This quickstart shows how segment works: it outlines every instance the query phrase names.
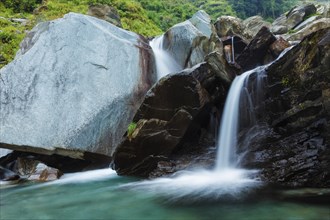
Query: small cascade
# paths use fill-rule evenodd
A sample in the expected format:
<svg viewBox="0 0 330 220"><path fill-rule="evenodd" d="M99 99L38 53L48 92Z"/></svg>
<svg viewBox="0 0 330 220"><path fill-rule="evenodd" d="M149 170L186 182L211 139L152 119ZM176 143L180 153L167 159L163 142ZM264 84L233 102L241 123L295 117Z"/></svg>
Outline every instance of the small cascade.
<svg viewBox="0 0 330 220"><path fill-rule="evenodd" d="M150 45L154 53L155 57L157 72L157 80L170 73L173 73L181 71L183 69L164 48L163 43L164 39L164 35L160 35L162 36L155 37L150 43Z"/></svg>
<svg viewBox="0 0 330 220"><path fill-rule="evenodd" d="M231 44L232 54L232 63L235 63L235 58L234 43L234 36L231 37L231 42L232 46Z"/></svg>
<svg viewBox="0 0 330 220"><path fill-rule="evenodd" d="M137 183L131 183L122 185L121 189L132 189L144 192L163 196L171 201L178 201L183 200L189 202L193 202L206 199L210 201L213 199L220 200L224 198L237 200L247 195L262 184L256 177L258 171L240 169L236 166L239 159L236 155L238 132L242 123L241 119L248 118L250 127L256 124L255 110L256 106L260 100L264 81L266 76L266 70L269 64L241 74L241 75L236 77L231 86L227 98L221 121L219 139L217 144L218 152L216 160L216 167L212 170L199 170L183 171L175 173L173 177L169 177L157 178L153 180L142 181ZM287 50L282 53L283 55Z"/></svg>
<svg viewBox="0 0 330 220"><path fill-rule="evenodd" d="M224 52L226 59L228 63L233 64L235 63L235 44L234 40L235 36L231 36L228 40L229 42L229 39L231 39L229 43L228 41L227 43L228 44L224 46Z"/></svg>
<svg viewBox="0 0 330 220"><path fill-rule="evenodd" d="M220 132L218 142L218 152L217 159L216 170L226 169L235 167L236 157L234 153L237 145L237 141L238 133L240 122L240 115L242 114L240 106L243 101L245 109L247 113L244 118L248 117L250 122L251 121L253 125L255 123L255 119L253 98L250 94L247 87L248 86L249 76L252 74L256 74L256 77L263 77L263 73L267 66L262 66L255 69L246 72L241 75L237 76L234 80L230 88L226 101L221 123Z"/></svg>
<svg viewBox="0 0 330 220"><path fill-rule="evenodd" d="M250 127L256 125L255 107L262 102L263 95L263 87L266 75L266 70L272 63L255 68L240 75L235 78L231 86L227 97L221 122L217 148L218 150L216 161L216 166L215 170L220 171L222 170L235 168L238 161L236 154L235 154L237 146L239 129L243 121L248 123ZM249 79L251 75L255 75L255 82L249 90ZM278 58L274 62L282 57L285 53L291 49L291 47L284 50Z"/></svg>

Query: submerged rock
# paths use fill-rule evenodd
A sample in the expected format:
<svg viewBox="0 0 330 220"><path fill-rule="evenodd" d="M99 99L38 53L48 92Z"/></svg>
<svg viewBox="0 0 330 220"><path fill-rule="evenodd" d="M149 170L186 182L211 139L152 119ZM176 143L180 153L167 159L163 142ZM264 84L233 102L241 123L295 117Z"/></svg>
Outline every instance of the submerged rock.
<svg viewBox="0 0 330 220"><path fill-rule="evenodd" d="M120 141L135 113L155 78L152 53L146 39L134 33L123 30L105 21L92 17L73 13L69 13L61 19L39 24L30 32L22 43L14 61L0 70L1 77L0 84L0 122L1 126L0 135L0 147L23 151L45 154L55 154L83 159L87 152L97 154L110 156Z"/></svg>
<svg viewBox="0 0 330 220"><path fill-rule="evenodd" d="M33 181L40 181L44 182L47 181L51 181L59 179L63 174L62 172L57 169L50 167L42 163L37 163L33 171L28 178L28 180Z"/></svg>
<svg viewBox="0 0 330 220"><path fill-rule="evenodd" d="M20 178L20 176L14 172L1 166L0 167L0 181L12 181L19 180Z"/></svg>
<svg viewBox="0 0 330 220"><path fill-rule="evenodd" d="M48 166L40 161L36 160L32 157L28 158L24 157L18 157L15 161L11 161L13 162L7 164L7 168L5 168L0 165L0 170L3 175L2 177L0 174L0 180L7 181L17 180L22 179L20 180L39 181L52 181L60 178L63 174L61 171L55 168ZM3 164L3 160L2 163L0 164Z"/></svg>

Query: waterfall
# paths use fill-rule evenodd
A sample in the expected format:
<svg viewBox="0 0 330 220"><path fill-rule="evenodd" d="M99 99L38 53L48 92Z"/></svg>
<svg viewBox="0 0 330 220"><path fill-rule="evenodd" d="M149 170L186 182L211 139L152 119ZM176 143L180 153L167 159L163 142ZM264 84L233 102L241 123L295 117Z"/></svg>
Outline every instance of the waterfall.
<svg viewBox="0 0 330 220"><path fill-rule="evenodd" d="M263 83L266 76L266 69L270 64L246 72L241 75L236 77L231 86L227 97L221 122L219 138L217 145L218 150L216 166L214 170L188 170L175 173L172 177L165 177L121 185L123 190L131 189L162 196L169 199L169 201L185 201L192 202L207 199L207 200L230 199L236 200L245 196L263 183L258 180L256 170L247 170L236 168L236 163L238 163L238 159L235 153L237 145L237 140L238 132L243 123L240 119L248 118L247 126L252 126L257 123L254 110L261 100L263 91ZM288 50L285 50L278 59Z"/></svg>
<svg viewBox="0 0 330 220"><path fill-rule="evenodd" d="M251 126L255 125L256 122L254 109L256 105L262 102L263 84L264 79L266 76L265 72L266 68L272 64L272 63L255 68L240 75L235 78L230 88L225 104L224 110L221 121L220 130L217 143L217 147L218 151L216 161L216 165L215 169L218 171L236 167L237 159L235 152L237 147L237 142L240 123L240 118L242 118L243 110L247 111L249 114L244 115L244 119L249 121ZM249 91L248 86L249 79L252 74L256 74L256 84L251 87L256 91ZM289 47L283 51L280 55L274 62L279 59L288 51L293 47Z"/></svg>
<svg viewBox="0 0 330 220"><path fill-rule="evenodd" d="M256 73L256 77L263 77L263 74L262 74L267 66L262 66L255 69L246 72L241 75L237 76L234 80L231 86L226 100L220 128L220 132L218 140L218 152L216 166L216 170L220 170L234 167L236 162L235 151L236 150L238 133L240 123L239 122L241 112L240 109L240 105L244 96L248 104L245 106L250 114L246 116L252 121L255 121L254 117L253 102L252 98L247 88L248 79L251 74ZM257 79L258 83L261 79ZM257 90L257 95L259 92ZM262 86L258 86L259 88Z"/></svg>
<svg viewBox="0 0 330 220"><path fill-rule="evenodd" d="M162 36L155 37L150 43L150 45L152 49L155 56L156 65L157 71L157 80L170 73L175 73L181 71L183 68L178 64L164 47L163 43L164 39L164 35L160 35Z"/></svg>
<svg viewBox="0 0 330 220"><path fill-rule="evenodd" d="M234 43L234 36L231 37L231 42L232 46L231 44L232 52L232 63L235 63L235 58Z"/></svg>

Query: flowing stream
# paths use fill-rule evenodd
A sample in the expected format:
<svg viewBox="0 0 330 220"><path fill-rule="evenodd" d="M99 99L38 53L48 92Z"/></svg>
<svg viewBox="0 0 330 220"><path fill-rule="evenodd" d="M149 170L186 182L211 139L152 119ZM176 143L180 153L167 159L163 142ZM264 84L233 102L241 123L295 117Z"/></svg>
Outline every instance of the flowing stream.
<svg viewBox="0 0 330 220"><path fill-rule="evenodd" d="M222 220L245 219L258 220L288 219L311 220L327 220L329 215L329 210L327 205L308 204L292 202L283 200L274 199L269 196L260 196L254 195L252 199L248 200L235 202L221 201L212 202L205 200L199 203L189 204L178 202L169 202L159 195L147 191L129 190L121 187L129 183L133 184L139 183L138 179L117 176L114 171L108 169L85 172L65 175L60 180L48 183L15 186L7 188L0 188L0 219L6 220L11 219L15 220L22 219L26 220L47 219L112 219L116 220L123 219L140 219L153 220L157 219L182 220L220 219ZM199 181L202 185L202 180L190 179L194 182Z"/></svg>

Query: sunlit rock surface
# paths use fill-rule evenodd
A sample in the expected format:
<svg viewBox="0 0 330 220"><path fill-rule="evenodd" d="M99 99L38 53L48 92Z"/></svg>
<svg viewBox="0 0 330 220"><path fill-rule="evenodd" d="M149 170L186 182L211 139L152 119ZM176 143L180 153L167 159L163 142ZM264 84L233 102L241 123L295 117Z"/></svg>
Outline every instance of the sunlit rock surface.
<svg viewBox="0 0 330 220"><path fill-rule="evenodd" d="M297 6L293 8L286 14L284 14L277 18L272 24L271 31L275 34L283 34L287 32L292 29L293 29L305 20L312 15L316 14L317 8L312 4L306 4L308 5Z"/></svg>
<svg viewBox="0 0 330 220"><path fill-rule="evenodd" d="M199 63L204 61L205 56L209 53L213 51L217 48L215 40L213 39L216 35L215 29L211 21L210 16L203 11L199 11L190 19L184 22L175 25L167 31L164 35L163 45L163 49L168 51L169 54L176 60L179 65L183 68L191 67Z"/></svg>
<svg viewBox="0 0 330 220"><path fill-rule="evenodd" d="M154 75L154 70L150 47L142 37L134 33L123 30L105 21L92 17L73 13L69 13L61 19L39 24L32 30L21 44L21 48L14 61L0 70L1 79L0 84L0 122L1 126L0 135L0 147L40 153L53 153L82 159L84 151L106 155L110 156L126 130L128 125L140 104L144 95L151 86Z"/></svg>
<svg viewBox="0 0 330 220"><path fill-rule="evenodd" d="M269 28L272 25L268 22L263 20L264 19L260 16L253 16L246 19L242 22L242 24L244 28L244 36L248 38L248 39L252 39L260 30L263 26L265 26Z"/></svg>
<svg viewBox="0 0 330 220"><path fill-rule="evenodd" d="M302 40L303 38L312 33L325 28L329 28L330 26L330 18L322 18L312 22L311 22L303 28L296 32L288 36L287 40L292 41Z"/></svg>

